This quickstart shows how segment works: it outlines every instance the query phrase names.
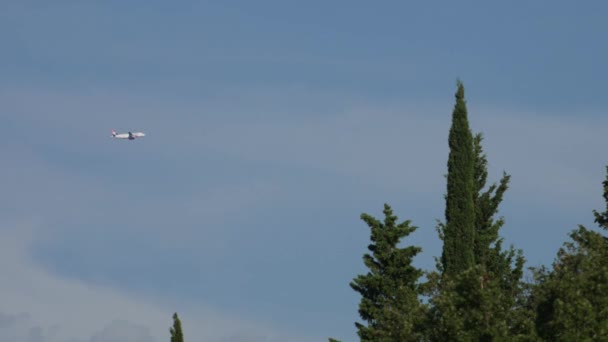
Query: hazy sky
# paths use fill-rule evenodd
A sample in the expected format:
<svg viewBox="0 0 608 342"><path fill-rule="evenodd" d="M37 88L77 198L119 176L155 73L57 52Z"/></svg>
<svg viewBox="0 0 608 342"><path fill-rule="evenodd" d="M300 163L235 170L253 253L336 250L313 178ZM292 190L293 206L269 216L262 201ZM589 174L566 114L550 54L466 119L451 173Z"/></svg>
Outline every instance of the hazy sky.
<svg viewBox="0 0 608 342"><path fill-rule="evenodd" d="M363 211L381 217L382 204L390 203L399 217L420 227L407 242L424 248L415 264L429 270L442 249L435 230L436 219L443 219L448 132L458 77L464 81L472 130L484 133L492 181L497 181L505 169L513 178L500 211L507 221L501 233L508 243L524 250L529 266L549 265L568 232L581 223L593 228L592 209L603 209L601 182L605 176L608 117L605 81L608 77L607 6L603 1L428 2L382 1L15 1L0 2L0 152L3 160L0 177L0 342L167 342L171 316L176 310L182 317L187 341L222 342L322 341L330 336L355 342L358 297L347 284L364 269L361 258L369 241L368 227L358 218ZM148 136L135 142L111 140L110 128L120 131L143 130Z"/></svg>

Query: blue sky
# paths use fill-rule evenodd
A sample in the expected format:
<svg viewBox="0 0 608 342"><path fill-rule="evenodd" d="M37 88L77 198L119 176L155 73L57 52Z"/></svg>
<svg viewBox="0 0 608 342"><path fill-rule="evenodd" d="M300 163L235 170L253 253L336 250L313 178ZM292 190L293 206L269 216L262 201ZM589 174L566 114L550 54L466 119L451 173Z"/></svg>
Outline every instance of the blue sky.
<svg viewBox="0 0 608 342"><path fill-rule="evenodd" d="M424 248L416 264L429 270L442 249L433 227L443 214L448 131L457 77L464 81L472 129L485 134L492 182L505 170L513 176L500 213L507 221L502 233L508 243L523 249L529 265L549 264L569 231L581 223L593 227L591 210L603 208L600 185L604 177L608 99L604 95L608 55L605 16L608 6L602 2L536 1L495 4L479 1L420 3L409 2L319 1L184 1L177 3L154 1L5 1L0 4L0 147L4 161L0 176L3 191L0 195L0 270L8 280L0 288L0 341L72 342L165 341L172 312L181 313L189 341L318 341L331 336L354 342L358 298L347 284L364 269L361 260L368 241L368 228L358 219L362 211L379 216L385 201L392 205L397 215L419 227L408 242ZM145 131L149 136L139 142L112 141L109 129Z"/></svg>

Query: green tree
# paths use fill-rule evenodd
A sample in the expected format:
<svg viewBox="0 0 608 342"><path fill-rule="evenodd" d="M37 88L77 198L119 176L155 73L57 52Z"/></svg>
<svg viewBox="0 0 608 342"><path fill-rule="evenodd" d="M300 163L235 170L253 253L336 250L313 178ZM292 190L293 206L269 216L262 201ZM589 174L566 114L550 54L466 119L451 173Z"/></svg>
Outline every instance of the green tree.
<svg viewBox="0 0 608 342"><path fill-rule="evenodd" d="M559 252L551 272L540 272L538 285L535 291L535 295L538 299L536 325L539 336L546 340L559 341L608 340L608 266L605 261L608 260L608 250L605 237L580 225L579 228L570 234L572 241L566 242Z"/></svg>
<svg viewBox="0 0 608 342"><path fill-rule="evenodd" d="M590 230L581 225L570 234L571 239L559 250L551 271L542 268L536 272L538 282L533 292L536 305L536 328L539 336L546 340L559 341L603 341L608 340L608 272L608 240L605 236L598 232ZM606 202L606 212L600 213L594 210L595 221L603 230L608 230L608 167L607 176L603 183L604 189L604 198Z"/></svg>
<svg viewBox="0 0 608 342"><path fill-rule="evenodd" d="M603 183L603 196L606 203L606 210L602 213L600 213L595 210L593 212L595 218L595 222L604 230L608 230L608 167L606 167L607 176Z"/></svg>
<svg viewBox="0 0 608 342"><path fill-rule="evenodd" d="M497 214L499 205L502 201L504 194L508 188L510 176L504 172L499 184L494 183L485 190L488 175L487 166L487 157L482 148L483 135L479 133L474 136L473 145L475 159L474 166L474 175L475 193L474 197L475 223L475 241L474 245L475 265L492 266L490 258L492 245L498 241L499 237L499 230L504 224L504 218L496 219L493 217Z"/></svg>
<svg viewBox="0 0 608 342"><path fill-rule="evenodd" d="M463 86L459 81L450 134L450 156L448 162L448 190L446 196L446 224L439 223L438 230L444 245L441 262L437 261L437 269L442 275L432 272L427 275L428 282L424 286L425 294L430 297L429 323L427 329L429 340L471 340L486 341L527 336L532 329L530 324L525 324L525 295L522 281L524 260L522 252L513 248L503 250L499 231L505 222L503 218L495 218L511 177L504 172L499 184L494 183L486 188L488 176L486 155L482 146L483 137L481 133L473 136L469 128Z"/></svg>
<svg viewBox="0 0 608 342"><path fill-rule="evenodd" d="M361 341L378 342L417 341L421 338L421 328L424 317L424 308L418 297L420 291L418 282L423 272L411 264L413 259L422 249L418 247L412 246L401 248L397 246L403 238L415 231L418 227L410 226L410 220L397 224L398 217L394 215L390 206L385 203L383 212L385 216L383 223L368 214L362 214L361 219L366 222L371 230L371 244L367 247L371 253L363 256L364 263L369 270L367 274L357 276L349 285L362 296L359 306L359 313L361 317L368 324L355 323Z"/></svg>
<svg viewBox="0 0 608 342"><path fill-rule="evenodd" d="M475 158L472 133L469 127L463 84L459 80L457 91L455 95L456 101L452 116L452 124L449 134L449 145L450 151L448 160L447 187L445 218L445 224L442 230L443 241L442 264L442 269L445 274L457 274L467 270L475 264L475 211L474 200L475 186L474 182Z"/></svg>
<svg viewBox="0 0 608 342"><path fill-rule="evenodd" d="M178 313L174 313L173 318L173 327L170 328L171 339L170 342L184 342L184 339L182 329L181 322L177 314Z"/></svg>
<svg viewBox="0 0 608 342"><path fill-rule="evenodd" d="M474 266L458 274L442 276L435 272L431 273L428 278L433 290L430 301L429 319L427 323L426 335L428 340L433 341L485 341L483 337L489 323L484 316L484 312L489 310L488 306L493 304L489 290L484 290L480 285L482 273L478 266ZM494 332L494 335L505 336L505 328L498 332Z"/></svg>
<svg viewBox="0 0 608 342"><path fill-rule="evenodd" d="M503 262L501 274L488 273L482 265L476 265L467 270L455 275L442 275L437 272L431 272L427 274L427 281L424 285L425 293L429 298L428 320L426 326L426 338L431 341L475 341L528 340L533 331L533 326L528 321L533 315L528 308L523 284L521 280L523 264L523 256L512 249L500 253L500 258Z"/></svg>
<svg viewBox="0 0 608 342"><path fill-rule="evenodd" d="M509 185L510 176L503 172L503 176L498 184L494 183L486 189L487 177L487 157L482 148L483 135L479 132L474 138L475 166L474 178L475 182L475 194L474 198L476 222L475 227L475 259L480 275L481 280L480 287L487 295L482 296L495 304L484 306L483 323L485 331L482 335L497 337L495 333L502 330L496 329L496 325L506 327L505 331L513 340L517 337L527 338L533 330L529 320L529 308L526 304L525 285L522 280L525 261L522 250L517 250L512 247L503 251L502 245L503 240L499 235L499 231L505 223L504 218L495 218L500 204Z"/></svg>

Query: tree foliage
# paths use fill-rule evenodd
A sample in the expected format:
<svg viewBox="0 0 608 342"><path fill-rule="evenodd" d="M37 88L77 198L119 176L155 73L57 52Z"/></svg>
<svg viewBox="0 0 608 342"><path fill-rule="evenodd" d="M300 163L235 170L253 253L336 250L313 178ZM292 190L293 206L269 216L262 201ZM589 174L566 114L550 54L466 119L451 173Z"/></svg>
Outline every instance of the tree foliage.
<svg viewBox="0 0 608 342"><path fill-rule="evenodd" d="M450 135L450 155L448 163L448 190L446 196L446 223L439 223L438 229L444 244L442 258L437 268L441 276L432 271L424 288L429 298L430 307L427 334L431 340L494 340L529 332L531 327L520 319L522 311L526 308L522 281L524 260L522 252L513 248L503 249L499 231L505 219L495 217L510 182L510 176L504 173L499 183L487 186L488 174L487 168L488 162L482 146L483 137L481 133L473 136L469 128L464 101L463 85L459 82ZM462 260L462 255L473 256L469 266ZM473 216L463 214L472 202ZM463 210L456 219L448 213ZM468 184L472 184L471 191L463 191ZM464 158L463 153L473 158ZM456 248L460 253L451 253Z"/></svg>
<svg viewBox="0 0 608 342"><path fill-rule="evenodd" d="M449 134L449 145L450 151L448 160L447 189L445 215L445 226L442 233L444 243L442 257L443 272L447 274L457 274L468 269L474 265L475 261L474 247L475 239L475 218L474 195L475 187L474 183L475 157L473 146L473 139L468 121L466 104L464 96L464 85L458 81L458 88L455 95L456 101L452 116L452 124Z"/></svg>
<svg viewBox="0 0 608 342"><path fill-rule="evenodd" d="M443 243L442 255L436 262L436 270L426 273L426 282L418 283L424 272L412 265L412 260L422 250L416 246L397 247L401 240L417 229L407 221L397 224L397 218L387 204L384 209L385 221L380 221L367 214L360 215L371 229L371 244L367 247L371 253L365 254L363 260L369 270L367 274L357 276L350 285L362 297L359 306L359 314L366 324L355 323L361 341L603 341L608 339L608 236L581 226L570 234L570 238L559 251L550 271L545 267L531 268L533 282L523 281L525 259L522 251L511 246L504 248L501 230L505 222L504 217L498 217L499 207L510 184L511 176L504 172L497 183L488 184L488 161L482 145L483 134L473 135L469 127L463 84L459 81L449 136L449 146L445 222L438 225L439 236ZM601 229L608 231L608 166L603 187L606 206L604 212L592 211L596 222Z"/></svg>
<svg viewBox="0 0 608 342"><path fill-rule="evenodd" d="M475 265L482 265L487 268L491 268L498 265L493 264L491 247L499 240L499 230L504 224L504 218L495 219L499 206L508 187L511 176L503 172L503 176L498 185L495 183L486 188L488 174L487 167L488 162L482 146L483 135L479 132L474 138L474 146L473 144L475 158L474 167L474 176L475 192L474 196L475 220L475 241L474 245Z"/></svg>
<svg viewBox="0 0 608 342"><path fill-rule="evenodd" d="M595 210L593 212L595 218L595 222L604 230L608 230L608 165L606 168L607 175L606 178L603 182L603 197L606 203L606 208L604 212L600 213Z"/></svg>
<svg viewBox="0 0 608 342"><path fill-rule="evenodd" d="M181 322L177 314L178 313L174 313L173 318L173 325L170 329L170 331L171 337L170 342L184 342L184 337L183 335Z"/></svg>
<svg viewBox="0 0 608 342"><path fill-rule="evenodd" d="M361 219L366 222L371 230L371 244L367 247L371 253L365 254L363 258L365 266L370 270L367 274L357 276L349 285L362 296L359 306L359 313L361 317L368 324L355 323L361 341L378 342L416 341L420 339L420 326L424 317L423 308L418 298L420 291L418 282L423 272L412 265L413 258L422 250L418 247L412 246L401 248L397 246L403 238L415 231L416 227L410 225L410 221L397 223L398 218L394 215L390 206L385 203L384 208L385 221L380 221L367 214L362 214Z"/></svg>
<svg viewBox="0 0 608 342"><path fill-rule="evenodd" d="M536 311L536 326L539 336L546 340L559 341L601 341L608 340L608 263L608 239L600 233L580 226L570 234L571 240L565 243L563 247L559 250L551 272L543 268L537 271L537 285L534 292L534 296ZM608 230L607 224L608 212L608 167L607 176L603 183L604 189L604 198L606 202L606 212L600 213L594 210L595 221L601 228Z"/></svg>

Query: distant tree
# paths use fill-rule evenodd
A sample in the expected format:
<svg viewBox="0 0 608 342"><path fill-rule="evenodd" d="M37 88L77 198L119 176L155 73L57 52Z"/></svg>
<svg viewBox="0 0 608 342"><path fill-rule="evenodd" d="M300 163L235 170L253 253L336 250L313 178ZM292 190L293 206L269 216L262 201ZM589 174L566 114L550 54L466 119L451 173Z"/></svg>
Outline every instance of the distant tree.
<svg viewBox="0 0 608 342"><path fill-rule="evenodd" d="M171 339L170 342L184 342L184 338L182 330L181 322L177 314L178 313L174 313L173 318L173 327L170 328Z"/></svg>
<svg viewBox="0 0 608 342"><path fill-rule="evenodd" d="M457 274L467 270L475 264L475 205L474 201L475 187L474 181L475 163L475 156L473 138L469 125L463 85L459 80L457 85L458 89L455 95L456 101L452 116L452 124L448 138L450 151L448 160L447 187L445 217L445 224L442 228L443 243L442 262L443 273L448 275Z"/></svg>
<svg viewBox="0 0 608 342"><path fill-rule="evenodd" d="M537 285L534 289L533 296L536 306L536 328L539 336L545 340L558 341L608 341L608 262L608 239L598 232L590 230L581 225L570 234L571 239L559 250L551 272L544 268L539 269L536 273ZM606 211L602 213L593 210L595 221L601 229L608 230L608 167L607 176L603 183L604 189L604 198L606 202Z"/></svg>
<svg viewBox="0 0 608 342"><path fill-rule="evenodd" d="M376 342L419 341L421 337L421 328L424 318L424 308L418 297L420 291L418 282L423 272L412 265L413 258L422 250L418 247L412 246L401 248L397 246L403 238L414 232L417 228L410 225L410 220L397 224L398 217L394 215L390 206L385 203L383 212L385 217L383 222L378 220L367 214L362 214L361 219L367 223L371 230L371 244L367 247L371 253L363 256L364 263L369 270L367 274L357 276L349 285L362 296L359 306L359 313L361 317L368 324L355 323L361 341Z"/></svg>

